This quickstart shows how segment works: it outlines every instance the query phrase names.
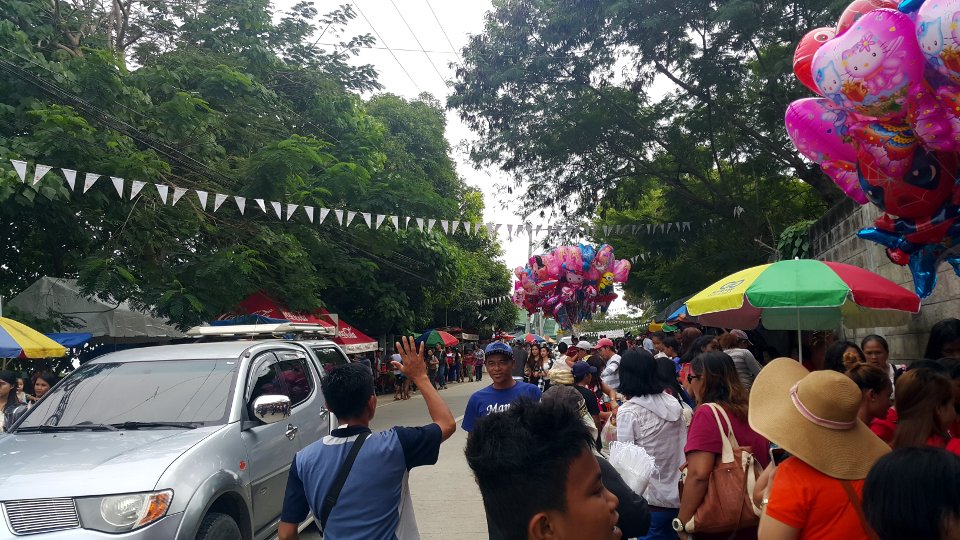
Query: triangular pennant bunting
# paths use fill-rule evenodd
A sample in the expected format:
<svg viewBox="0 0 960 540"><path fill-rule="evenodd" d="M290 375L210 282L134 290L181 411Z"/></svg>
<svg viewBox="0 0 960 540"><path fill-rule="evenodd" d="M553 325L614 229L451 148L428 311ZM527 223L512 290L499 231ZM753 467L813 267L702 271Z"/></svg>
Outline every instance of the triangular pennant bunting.
<svg viewBox="0 0 960 540"><path fill-rule="evenodd" d="M405 217L404 226L404 228L409 229L409 225L412 218L410 217Z"/></svg>
<svg viewBox="0 0 960 540"><path fill-rule="evenodd" d="M416 222L419 230L423 231L424 229L424 219L422 218L416 218Z"/></svg>
<svg viewBox="0 0 960 540"><path fill-rule="evenodd" d="M361 214L368 228L372 228L371 215L371 213L363 213Z"/></svg>
<svg viewBox="0 0 960 540"><path fill-rule="evenodd" d="M169 187L165 185L155 184L157 190L160 197L162 204L166 204L167 199L169 191Z"/></svg>
<svg viewBox="0 0 960 540"><path fill-rule="evenodd" d="M257 198L259 199L255 199L255 201L263 213L266 213L266 208L265 201L266 200L262 199Z"/></svg>
<svg viewBox="0 0 960 540"><path fill-rule="evenodd" d="M683 222L683 226L682 230L685 231L690 230L691 228L691 223L689 222Z"/></svg>
<svg viewBox="0 0 960 540"><path fill-rule="evenodd" d="M35 172L33 181L33 185L35 185L53 168L47 165L37 164L35 167Z"/></svg>
<svg viewBox="0 0 960 540"><path fill-rule="evenodd" d="M124 179L116 177L111 177L111 180L116 190L121 198L123 197Z"/></svg>
<svg viewBox="0 0 960 540"><path fill-rule="evenodd" d="M507 224L508 237L512 237L513 233L514 225L512 224Z"/></svg>
<svg viewBox="0 0 960 540"><path fill-rule="evenodd" d="M437 221L436 219L429 219L427 222L427 232L431 232Z"/></svg>
<svg viewBox="0 0 960 540"><path fill-rule="evenodd" d="M278 218L282 220L283 218L282 211L282 207L280 202L277 202L271 201L270 204Z"/></svg>
<svg viewBox="0 0 960 540"><path fill-rule="evenodd" d="M449 228L449 221L447 220L440 220L440 226L443 231L447 234L449 234L450 233Z"/></svg>
<svg viewBox="0 0 960 540"><path fill-rule="evenodd" d="M21 182L25 182L26 177L27 161L16 160L10 159L11 162L14 168L21 180Z"/></svg>
<svg viewBox="0 0 960 540"><path fill-rule="evenodd" d="M208 192L204 191L196 190L196 194L201 205L201 207L205 212L207 203L208 196Z"/></svg>
<svg viewBox="0 0 960 540"><path fill-rule="evenodd" d="M220 207L224 203L228 196L224 194L215 194L215 197L213 211L216 212Z"/></svg>
<svg viewBox="0 0 960 540"><path fill-rule="evenodd" d="M174 207L177 203L188 190L189 189L183 188L175 187L173 192L171 204Z"/></svg>
<svg viewBox="0 0 960 540"><path fill-rule="evenodd" d="M347 216L345 226L349 226L351 225L354 218L357 214L357 212L351 211L347 211Z"/></svg>
<svg viewBox="0 0 960 540"><path fill-rule="evenodd" d="M399 222L399 216L390 216L390 220L396 230L400 231Z"/></svg>
<svg viewBox="0 0 960 540"><path fill-rule="evenodd" d="M87 173L85 176L83 190L84 193L88 191L95 183L101 176L101 175L93 173Z"/></svg>
<svg viewBox="0 0 960 540"><path fill-rule="evenodd" d="M324 208L320 208L320 212L317 223L322 224L325 219L330 212L330 209Z"/></svg>
<svg viewBox="0 0 960 540"><path fill-rule="evenodd" d="M379 213L376 217L375 225L374 229L379 229L386 217L385 215L379 215Z"/></svg>
<svg viewBox="0 0 960 540"><path fill-rule="evenodd" d="M71 169L61 168L61 170L65 178L65 179L69 186L71 191L75 189L77 171Z"/></svg>
<svg viewBox="0 0 960 540"><path fill-rule="evenodd" d="M673 224L674 223L668 223L666 226L666 228L665 233L669 233Z"/></svg>
<svg viewBox="0 0 960 540"><path fill-rule="evenodd" d="M314 219L314 207L310 206L304 206L303 208L307 215L310 222L313 223Z"/></svg>
<svg viewBox="0 0 960 540"><path fill-rule="evenodd" d="M344 211L342 210L334 210L334 211L337 221L339 225L343 225L344 224L343 220L344 218Z"/></svg>
<svg viewBox="0 0 960 540"><path fill-rule="evenodd" d="M234 199L237 205L238 209L242 216L243 214L244 216L245 210L246 198L244 197L234 196Z"/></svg>
<svg viewBox="0 0 960 540"><path fill-rule="evenodd" d="M146 184L146 182L140 181L132 181L131 184L130 200L133 200L139 194L142 189Z"/></svg>
<svg viewBox="0 0 960 540"><path fill-rule="evenodd" d="M294 204L287 204L287 220L290 220L293 215L299 206L300 205Z"/></svg>
<svg viewBox="0 0 960 540"><path fill-rule="evenodd" d="M459 220L455 220L454 222L453 220L451 227L451 231L452 233L456 233L461 223Z"/></svg>

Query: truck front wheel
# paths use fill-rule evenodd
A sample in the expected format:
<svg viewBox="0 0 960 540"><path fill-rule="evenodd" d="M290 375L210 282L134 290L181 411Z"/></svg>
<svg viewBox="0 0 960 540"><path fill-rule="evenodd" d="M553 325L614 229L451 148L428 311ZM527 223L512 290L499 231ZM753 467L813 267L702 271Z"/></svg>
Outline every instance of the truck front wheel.
<svg viewBox="0 0 960 540"><path fill-rule="evenodd" d="M199 540L242 540L241 533L238 525L230 516L220 513L211 513L206 515L201 523L196 539Z"/></svg>

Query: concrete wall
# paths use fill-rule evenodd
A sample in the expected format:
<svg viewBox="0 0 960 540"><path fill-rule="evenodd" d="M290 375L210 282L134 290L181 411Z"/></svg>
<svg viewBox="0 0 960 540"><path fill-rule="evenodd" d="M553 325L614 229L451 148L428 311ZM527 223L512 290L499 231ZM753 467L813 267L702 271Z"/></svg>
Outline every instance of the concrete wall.
<svg viewBox="0 0 960 540"><path fill-rule="evenodd" d="M810 231L812 256L817 259L851 264L872 271L913 291L913 283L909 269L890 263L881 245L857 238L856 232L862 228L872 226L874 219L881 214L880 210L871 204L859 206L850 200L830 210L812 226ZM891 346L891 359L911 359L922 358L931 326L941 319L960 316L960 280L949 265L945 264L938 271L938 283L932 295L923 301L921 313L913 317L907 326L859 329L842 329L841 336L858 342L863 336L874 333L884 336Z"/></svg>

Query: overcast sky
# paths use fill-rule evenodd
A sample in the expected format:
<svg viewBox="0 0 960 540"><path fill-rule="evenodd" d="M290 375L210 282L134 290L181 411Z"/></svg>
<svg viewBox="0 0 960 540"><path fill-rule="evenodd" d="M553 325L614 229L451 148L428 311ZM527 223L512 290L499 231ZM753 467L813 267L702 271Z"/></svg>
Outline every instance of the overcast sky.
<svg viewBox="0 0 960 540"><path fill-rule="evenodd" d="M489 0L315 0L314 4L321 14L334 10L340 5L352 1L358 14L344 32L342 38L359 34L369 33L377 37L377 47L389 47L392 51L381 48L363 49L353 64L373 64L385 91L414 100L422 91L431 93L444 103L451 91L448 82L453 80L458 51L467 43L469 37L483 31L484 15L491 7ZM476 137L459 119L455 111L447 111L447 138L453 150L459 173L469 185L479 188L483 192L485 201L485 222L520 223L525 217L510 211L517 206L515 196L497 188L510 182L508 177L496 168L475 169L461 144ZM500 233L500 239L505 251L504 262L511 268L526 265L528 249L527 235L509 239L505 227ZM281 0L274 3L282 12L297 0ZM320 43L336 41L325 36ZM618 301L614 307L621 309L625 305Z"/></svg>

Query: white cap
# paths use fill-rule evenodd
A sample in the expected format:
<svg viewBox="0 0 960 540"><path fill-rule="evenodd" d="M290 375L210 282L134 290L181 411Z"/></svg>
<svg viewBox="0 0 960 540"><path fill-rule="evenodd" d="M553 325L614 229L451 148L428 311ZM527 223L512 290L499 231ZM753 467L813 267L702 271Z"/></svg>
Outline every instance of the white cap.
<svg viewBox="0 0 960 540"><path fill-rule="evenodd" d="M396 353L391 355L391 360L394 361L398 362L402 362L402 359L400 354L399 354Z"/></svg>
<svg viewBox="0 0 960 540"><path fill-rule="evenodd" d="M594 345L589 342L585 340L581 340L574 346L578 349L586 351L590 351L594 349Z"/></svg>

